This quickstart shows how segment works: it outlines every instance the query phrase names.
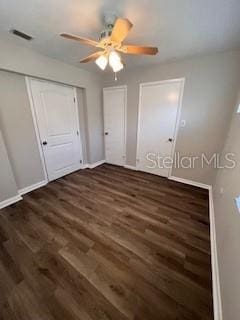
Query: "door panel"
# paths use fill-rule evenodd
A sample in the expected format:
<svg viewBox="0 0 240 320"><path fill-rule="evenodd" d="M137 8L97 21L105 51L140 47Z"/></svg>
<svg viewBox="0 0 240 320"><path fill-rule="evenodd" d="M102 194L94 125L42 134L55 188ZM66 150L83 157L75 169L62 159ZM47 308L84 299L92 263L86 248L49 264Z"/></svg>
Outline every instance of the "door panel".
<svg viewBox="0 0 240 320"><path fill-rule="evenodd" d="M125 114L126 92L126 87L118 87L116 88L105 88L103 93L104 97L104 120L105 142L105 150L106 162L117 165L125 165Z"/></svg>
<svg viewBox="0 0 240 320"><path fill-rule="evenodd" d="M74 110L73 106L72 101L69 101L69 95L65 95L60 92L45 91L41 93L42 101L44 109L45 117L47 124L48 135L50 136L67 134L71 134L71 131L74 124L73 122L72 115Z"/></svg>
<svg viewBox="0 0 240 320"><path fill-rule="evenodd" d="M73 88L42 81L32 79L30 82L32 95L38 126L48 177L50 181L72 172L81 168L82 152L79 130L77 107L74 101L74 90Z"/></svg>
<svg viewBox="0 0 240 320"><path fill-rule="evenodd" d="M164 167L163 158L166 157L171 157L172 154L178 111L180 103L182 86L182 81L171 81L168 82L144 84L141 88L141 92L139 108L139 120L138 145L137 168L140 170L166 177L169 175L169 164Z"/></svg>

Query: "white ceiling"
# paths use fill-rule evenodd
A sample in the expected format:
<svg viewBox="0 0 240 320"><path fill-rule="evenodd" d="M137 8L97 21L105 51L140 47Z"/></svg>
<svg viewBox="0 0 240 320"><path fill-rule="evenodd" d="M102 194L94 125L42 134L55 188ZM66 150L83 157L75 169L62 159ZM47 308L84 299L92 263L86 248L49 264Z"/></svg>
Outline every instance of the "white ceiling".
<svg viewBox="0 0 240 320"><path fill-rule="evenodd" d="M63 39L58 35L63 32L72 33L91 38L98 39L102 26L102 17L104 13L114 13L119 16L128 18L134 25L126 40L126 43L158 46L159 54L154 57L124 56L124 60L128 66L142 65L155 63L197 55L204 53L240 48L240 0L101 0L0 0L0 36L7 38L16 43L30 48L46 55L88 70L99 71L95 63L79 64L79 60L95 50L94 48L82 45L76 42ZM34 40L30 43L7 32L13 27L33 36Z"/></svg>

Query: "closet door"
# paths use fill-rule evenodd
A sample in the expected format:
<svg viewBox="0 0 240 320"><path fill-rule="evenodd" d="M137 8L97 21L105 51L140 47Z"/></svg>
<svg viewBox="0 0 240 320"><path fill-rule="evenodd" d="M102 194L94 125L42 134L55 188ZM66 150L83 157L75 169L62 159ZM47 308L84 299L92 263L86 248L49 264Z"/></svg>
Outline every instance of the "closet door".
<svg viewBox="0 0 240 320"><path fill-rule="evenodd" d="M127 89L124 85L124 87L112 87L103 89L104 107L104 123L105 145L105 152L106 162L111 164L120 165L125 165L125 139L126 133L125 127L126 125L125 121L126 115L126 99Z"/></svg>
<svg viewBox="0 0 240 320"><path fill-rule="evenodd" d="M78 117L78 112L77 105L75 101L74 88L49 82L31 79L30 84L34 108L44 159L46 169L49 181L53 180L70 173L81 168L82 164L82 148L81 144Z"/></svg>
<svg viewBox="0 0 240 320"><path fill-rule="evenodd" d="M177 125L177 118L181 101L183 85L183 80L172 80L168 81L151 83L147 83L140 85L139 117L138 130L137 166L137 169L147 172L165 177L168 177L170 172L169 163L167 166L163 164L162 159L167 157L171 157L173 153L174 141Z"/></svg>

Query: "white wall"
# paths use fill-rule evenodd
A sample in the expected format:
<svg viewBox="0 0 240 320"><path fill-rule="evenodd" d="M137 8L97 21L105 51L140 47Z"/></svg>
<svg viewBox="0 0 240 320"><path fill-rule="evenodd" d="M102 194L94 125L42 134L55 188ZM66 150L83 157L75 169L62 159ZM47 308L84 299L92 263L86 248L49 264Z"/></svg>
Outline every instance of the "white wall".
<svg viewBox="0 0 240 320"><path fill-rule="evenodd" d="M7 148L8 154L18 189L21 189L44 180L44 175L37 143L29 101L24 76L15 73L0 71L0 122L5 143Z"/></svg>
<svg viewBox="0 0 240 320"><path fill-rule="evenodd" d="M104 81L104 86L124 85L128 85L127 136L127 164L135 166L136 160L137 124L139 93L139 83L179 78L185 77L185 84L181 119L185 119L187 124L185 128L180 128L176 144L176 152L179 152L181 156L190 155L199 156L203 152L209 157L215 152L220 152L222 148L224 139L228 128L240 79L240 52L227 52L203 56L169 63L138 68L133 68L126 66L124 71L118 73L118 82L114 81L113 74L106 74ZM212 184L215 177L215 171L212 166L203 168L199 165L192 169L173 169L172 175L182 178L188 179L207 184Z"/></svg>
<svg viewBox="0 0 240 320"><path fill-rule="evenodd" d="M0 207L1 205L1 201L3 201L7 199L9 199L18 195L18 192L14 177L12 171L5 145L2 135L0 130Z"/></svg>
<svg viewBox="0 0 240 320"><path fill-rule="evenodd" d="M240 278L239 274L240 268L240 251L239 247L240 243L240 214L238 211L234 200L236 196L240 195L240 119L240 115L234 112L230 128L224 145L223 156L229 152L235 154L236 167L233 169L219 169L214 189L214 202L217 244L218 260L219 266L220 282L224 320L238 320L240 313ZM240 104L240 94L239 97L237 105ZM223 187L223 193L220 192Z"/></svg>

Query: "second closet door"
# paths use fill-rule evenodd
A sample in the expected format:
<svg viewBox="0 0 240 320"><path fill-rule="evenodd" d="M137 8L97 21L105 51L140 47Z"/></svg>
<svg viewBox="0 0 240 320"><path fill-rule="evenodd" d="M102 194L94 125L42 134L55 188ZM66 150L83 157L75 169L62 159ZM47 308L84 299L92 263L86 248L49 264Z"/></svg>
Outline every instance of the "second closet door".
<svg viewBox="0 0 240 320"><path fill-rule="evenodd" d="M180 106L183 87L183 80L171 80L169 81L142 84L140 88L141 92L139 106L138 140L137 167L140 170L165 177L169 176L170 169L171 164L164 165L163 159L168 159L172 156L177 124L177 118Z"/></svg>
<svg viewBox="0 0 240 320"><path fill-rule="evenodd" d="M104 88L103 92L104 104L104 123L105 145L105 150L106 162L111 164L120 165L125 165L125 135L126 99L126 87L113 87L111 88Z"/></svg>

